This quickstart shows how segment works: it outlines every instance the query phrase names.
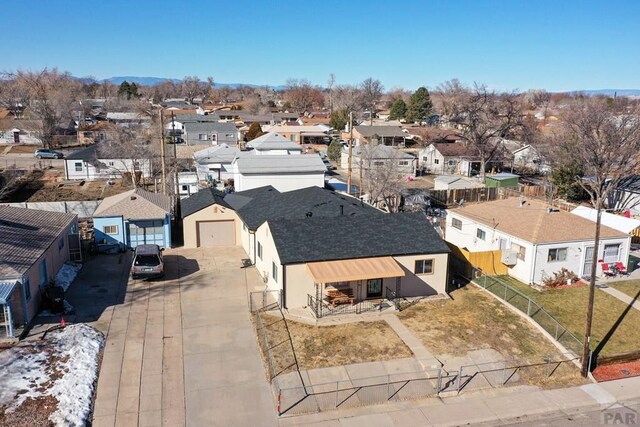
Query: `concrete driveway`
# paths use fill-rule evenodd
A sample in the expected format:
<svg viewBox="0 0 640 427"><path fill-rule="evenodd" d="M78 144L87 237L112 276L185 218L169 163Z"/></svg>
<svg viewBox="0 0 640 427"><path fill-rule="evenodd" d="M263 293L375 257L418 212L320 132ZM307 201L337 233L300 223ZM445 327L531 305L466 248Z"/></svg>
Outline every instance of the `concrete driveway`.
<svg viewBox="0 0 640 427"><path fill-rule="evenodd" d="M94 412L93 426L154 426L159 425L182 426L271 426L278 422L270 389L266 380L247 306L247 291L263 284L254 268L241 269L241 260L245 255L240 247L215 249L181 249L165 251L166 279L159 281L129 281L122 301L101 316L100 326L109 325L106 329L107 340L101 367Z"/></svg>

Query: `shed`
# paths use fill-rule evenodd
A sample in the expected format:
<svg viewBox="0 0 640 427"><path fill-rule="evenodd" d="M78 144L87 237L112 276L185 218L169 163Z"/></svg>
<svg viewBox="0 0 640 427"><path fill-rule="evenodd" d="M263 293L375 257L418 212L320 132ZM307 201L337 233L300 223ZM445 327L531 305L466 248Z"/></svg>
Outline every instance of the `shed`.
<svg viewBox="0 0 640 427"><path fill-rule="evenodd" d="M505 172L502 172L497 174L488 176L485 177L485 186L488 188L516 188L518 185L519 175L514 174Z"/></svg>

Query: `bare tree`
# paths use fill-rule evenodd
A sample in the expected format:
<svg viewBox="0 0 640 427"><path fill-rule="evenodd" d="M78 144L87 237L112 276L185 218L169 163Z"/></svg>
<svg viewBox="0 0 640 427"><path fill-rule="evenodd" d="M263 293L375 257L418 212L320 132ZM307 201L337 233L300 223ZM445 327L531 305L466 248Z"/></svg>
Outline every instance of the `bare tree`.
<svg viewBox="0 0 640 427"><path fill-rule="evenodd" d="M532 101L535 107L541 109L543 116L543 124L546 125L547 121L548 111L550 107L552 98L552 94L544 90L533 90L532 93Z"/></svg>
<svg viewBox="0 0 640 427"><path fill-rule="evenodd" d="M360 85L361 90L362 94L361 100L364 108L369 110L370 118L370 123L373 124L373 117L375 114L375 108L376 104L382 97L384 88L382 84L379 80L369 77L363 81Z"/></svg>
<svg viewBox="0 0 640 427"><path fill-rule="evenodd" d="M191 104L193 104L194 100L199 97L203 98L203 99L210 95L213 85L213 77L208 77L206 82L201 81L198 76L187 76L183 78L181 85L181 92L183 97Z"/></svg>
<svg viewBox="0 0 640 427"><path fill-rule="evenodd" d="M329 77L327 83L328 97L329 113L333 112L333 88L335 84L335 74L330 72Z"/></svg>
<svg viewBox="0 0 640 427"><path fill-rule="evenodd" d="M285 98L296 112L302 113L311 112L314 107L319 108L324 104L324 97L320 88L314 86L308 81L304 79L288 79L286 85L285 94Z"/></svg>
<svg viewBox="0 0 640 427"><path fill-rule="evenodd" d="M99 169L105 168L108 174L117 174L124 178L128 174L131 178L131 184L134 189L141 184L140 177L144 171L151 168L153 155L148 135L144 135L140 129L127 128L118 126L110 139L102 144L98 147L98 157L113 159L114 164L113 166L98 164Z"/></svg>
<svg viewBox="0 0 640 427"><path fill-rule="evenodd" d="M477 85L471 90L458 94L457 104L452 106L452 113L457 117L462 128L461 137L477 149L480 159L480 174L484 180L486 164L502 151L502 138L511 138L522 129L522 118L520 101L516 93L504 93L498 94L487 90L486 86Z"/></svg>
<svg viewBox="0 0 640 427"><path fill-rule="evenodd" d="M350 85L338 85L333 90L333 106L334 110L345 110L349 112L359 112L362 104L362 92L358 87Z"/></svg>
<svg viewBox="0 0 640 427"><path fill-rule="evenodd" d="M582 375L586 377L589 371L590 342L595 292L596 271L598 260L602 255L599 248L600 240L601 216L607 206L607 201L618 189L621 182L638 172L638 158L640 151L640 109L636 106L629 108L620 108L620 104L597 98L581 98L563 112L563 132L559 135L557 147L554 157L560 167L569 162L576 162L584 172L584 177L576 175L575 180L589 196L591 204L597 211L594 248L590 278L590 285L584 336L582 360Z"/></svg>
<svg viewBox="0 0 640 427"><path fill-rule="evenodd" d="M360 162L359 166L362 179L360 183L362 190L368 194L370 199L370 203L378 207L385 208L390 212L398 212L401 200L402 182L405 177L400 167L400 152L396 150L387 150L385 146L375 143L361 145L359 149Z"/></svg>
<svg viewBox="0 0 640 427"><path fill-rule="evenodd" d="M464 86L458 79L452 79L439 85L433 93L436 104L436 109L448 118L452 118L458 110L458 107L468 95L469 89Z"/></svg>
<svg viewBox="0 0 640 427"><path fill-rule="evenodd" d="M40 72L20 71L13 73L5 73L5 79L13 80L12 89L9 95L15 97L16 93L20 93L19 103L24 102L26 107L25 115L36 120L38 124L37 134L45 147L51 147L57 127L65 120L70 120L74 118L72 112L79 107L78 101L82 90L82 83L74 78L67 72L61 72L54 68L50 70L46 68ZM14 102L18 99L14 98Z"/></svg>

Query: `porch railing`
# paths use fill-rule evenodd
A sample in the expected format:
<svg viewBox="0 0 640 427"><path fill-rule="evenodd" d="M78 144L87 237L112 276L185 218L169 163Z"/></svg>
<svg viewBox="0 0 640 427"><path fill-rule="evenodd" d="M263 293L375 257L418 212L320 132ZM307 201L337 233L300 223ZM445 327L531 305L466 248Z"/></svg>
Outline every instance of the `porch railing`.
<svg viewBox="0 0 640 427"><path fill-rule="evenodd" d="M377 311L381 311L387 308L395 307L393 303L383 298L366 300L356 300L353 304L347 303L332 305L309 294L308 293L307 302L307 306L310 307L316 318L320 318L331 315L337 315L355 313L357 314L365 312Z"/></svg>

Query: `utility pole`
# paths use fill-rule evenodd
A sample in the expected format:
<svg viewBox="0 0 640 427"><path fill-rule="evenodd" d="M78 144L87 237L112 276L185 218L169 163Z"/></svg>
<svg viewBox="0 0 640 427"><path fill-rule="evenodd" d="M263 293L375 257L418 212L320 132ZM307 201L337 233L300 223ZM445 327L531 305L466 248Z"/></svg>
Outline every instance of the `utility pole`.
<svg viewBox="0 0 640 427"><path fill-rule="evenodd" d="M352 156L353 134L353 114L351 111L349 114L349 129L350 133L348 153L348 169L347 190L347 194L351 195L352 193L351 188L352 190Z"/></svg>
<svg viewBox="0 0 640 427"><path fill-rule="evenodd" d="M159 109L161 129L160 135L161 137L160 143L161 141L161 163L162 181L162 185L163 185L162 189L163 194L167 195L166 176L166 161L165 150L164 131L164 127L163 112L162 107Z"/></svg>
<svg viewBox="0 0 640 427"><path fill-rule="evenodd" d="M177 141L175 131L175 117L172 111L171 115L173 146L173 161L174 179L174 183L175 188L174 190L177 198L178 190L178 184L177 151L176 143Z"/></svg>

